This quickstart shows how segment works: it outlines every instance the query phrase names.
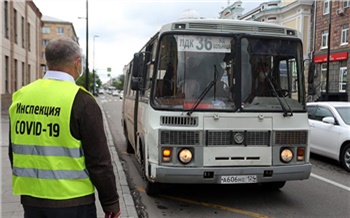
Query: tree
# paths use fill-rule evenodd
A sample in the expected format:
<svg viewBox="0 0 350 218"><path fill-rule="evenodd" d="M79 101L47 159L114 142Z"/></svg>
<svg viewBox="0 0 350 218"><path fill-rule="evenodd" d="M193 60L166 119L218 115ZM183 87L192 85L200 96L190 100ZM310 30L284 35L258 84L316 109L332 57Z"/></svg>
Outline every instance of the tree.
<svg viewBox="0 0 350 218"><path fill-rule="evenodd" d="M82 76L78 78L78 80L76 82L77 85L85 87L85 80L86 76L86 72L84 69L84 72ZM89 74L89 87L91 87L92 78L92 74Z"/></svg>
<svg viewBox="0 0 350 218"><path fill-rule="evenodd" d="M120 88L122 90L124 86L125 76L126 75L122 74L118 76L119 85L118 83L119 87L117 88Z"/></svg>
<svg viewBox="0 0 350 218"><path fill-rule="evenodd" d="M77 85L85 87L85 77L86 75L85 70L83 74L76 82ZM92 73L89 73L88 78L89 76L89 90L87 91L92 91L93 89L93 77ZM97 74L95 72L95 80L98 88L99 87L102 85L102 82Z"/></svg>
<svg viewBox="0 0 350 218"><path fill-rule="evenodd" d="M112 81L112 85L116 87L116 89L121 90L123 89L124 85L125 76L126 75L122 74L118 76L117 79L113 78Z"/></svg>

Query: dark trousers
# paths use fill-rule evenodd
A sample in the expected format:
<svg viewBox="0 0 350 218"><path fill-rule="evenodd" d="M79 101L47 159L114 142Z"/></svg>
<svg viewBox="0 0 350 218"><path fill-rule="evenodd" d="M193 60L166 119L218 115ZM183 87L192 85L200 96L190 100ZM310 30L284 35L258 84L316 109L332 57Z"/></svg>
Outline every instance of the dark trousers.
<svg viewBox="0 0 350 218"><path fill-rule="evenodd" d="M57 208L37 207L27 206L23 205L24 211L24 218L97 218L97 215L96 208L95 204L88 204L90 205L74 206L76 207Z"/></svg>

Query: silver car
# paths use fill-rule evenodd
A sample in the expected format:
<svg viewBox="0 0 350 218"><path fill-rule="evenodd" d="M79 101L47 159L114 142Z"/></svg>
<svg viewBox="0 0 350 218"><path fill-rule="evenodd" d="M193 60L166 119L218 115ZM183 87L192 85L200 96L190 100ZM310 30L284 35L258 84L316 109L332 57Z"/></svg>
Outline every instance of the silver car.
<svg viewBox="0 0 350 218"><path fill-rule="evenodd" d="M346 171L350 172L350 102L314 102L310 103L307 103L307 107L310 127L310 151L313 153L331 158L337 160L344 167Z"/></svg>

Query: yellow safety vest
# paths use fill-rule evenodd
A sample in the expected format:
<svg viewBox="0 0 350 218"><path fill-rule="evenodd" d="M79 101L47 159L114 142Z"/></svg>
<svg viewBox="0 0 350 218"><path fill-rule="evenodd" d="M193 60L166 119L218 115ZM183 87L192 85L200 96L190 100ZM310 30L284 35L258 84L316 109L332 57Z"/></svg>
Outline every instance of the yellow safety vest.
<svg viewBox="0 0 350 218"><path fill-rule="evenodd" d="M70 128L70 120L72 107L74 99L80 87L71 82L48 79L40 79L22 88L13 94L12 101L9 111L11 126L11 137L13 157L13 166L12 185L14 195L27 195L40 198L61 200L74 198L88 195L94 193L94 187L90 179L86 168L84 155L81 141L76 139L71 135Z"/></svg>

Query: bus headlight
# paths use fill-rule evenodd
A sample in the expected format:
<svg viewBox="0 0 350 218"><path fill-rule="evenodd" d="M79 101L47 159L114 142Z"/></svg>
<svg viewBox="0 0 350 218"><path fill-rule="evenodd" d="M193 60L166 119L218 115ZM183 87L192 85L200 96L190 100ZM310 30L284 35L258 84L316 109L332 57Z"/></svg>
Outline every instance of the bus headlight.
<svg viewBox="0 0 350 218"><path fill-rule="evenodd" d="M184 149L183 149L179 152L178 157L180 161L184 164L185 164L189 163L192 159L193 155L192 156L192 151L186 148Z"/></svg>
<svg viewBox="0 0 350 218"><path fill-rule="evenodd" d="M293 158L293 151L292 153L291 149L287 148L282 148L280 155L281 160L286 163L290 162Z"/></svg>

